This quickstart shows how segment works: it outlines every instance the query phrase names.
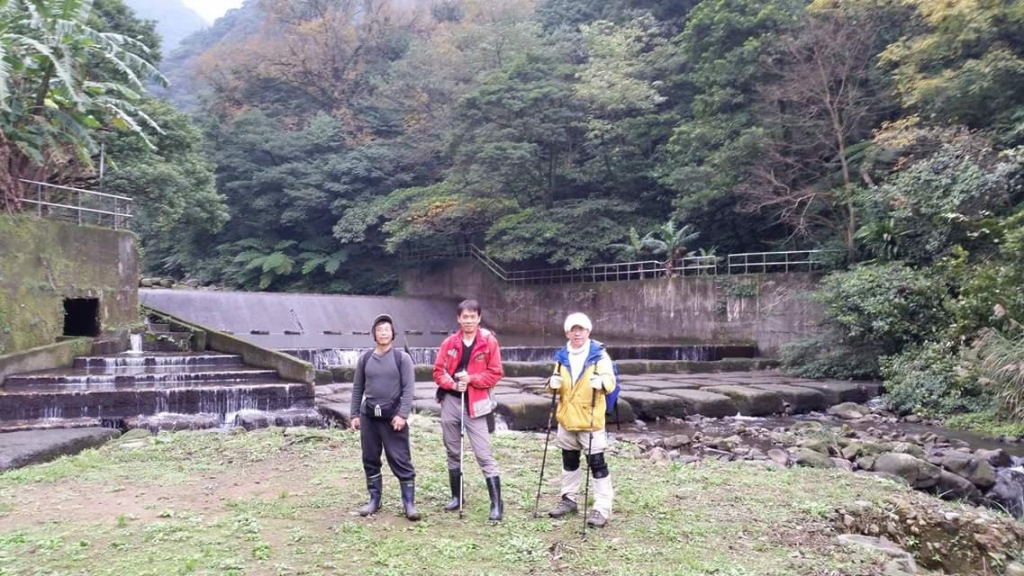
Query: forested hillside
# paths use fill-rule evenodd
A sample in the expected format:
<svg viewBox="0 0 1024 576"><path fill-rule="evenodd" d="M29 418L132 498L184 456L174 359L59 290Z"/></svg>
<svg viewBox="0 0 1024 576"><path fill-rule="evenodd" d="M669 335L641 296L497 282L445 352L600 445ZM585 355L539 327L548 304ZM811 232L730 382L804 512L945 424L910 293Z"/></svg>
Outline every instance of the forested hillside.
<svg viewBox="0 0 1024 576"><path fill-rule="evenodd" d="M407 249L440 251L471 241L505 265L577 268L596 262L779 249L826 249L837 269L818 293L826 311L825 332L788 352L789 368L814 376L886 376L899 406L943 414L987 408L995 397L1007 412L1021 413L1024 258L1024 3L1012 0L452 0L252 0L190 39L163 66L175 84L177 108L143 95L137 77L153 76L152 25L130 18L118 0L78 1L28 0L2 4L6 68L0 68L6 180L4 207L17 207L18 176L98 186L137 197L147 271L243 289L388 293L405 262L393 256ZM113 164L101 184L95 170L101 139Z"/></svg>
<svg viewBox="0 0 1024 576"><path fill-rule="evenodd" d="M169 53L174 50L183 39L193 33L206 27L207 23L203 19L180 0L125 0L125 4L134 11L137 17L147 20L152 20L156 22L155 30L162 38L161 48L164 53Z"/></svg>

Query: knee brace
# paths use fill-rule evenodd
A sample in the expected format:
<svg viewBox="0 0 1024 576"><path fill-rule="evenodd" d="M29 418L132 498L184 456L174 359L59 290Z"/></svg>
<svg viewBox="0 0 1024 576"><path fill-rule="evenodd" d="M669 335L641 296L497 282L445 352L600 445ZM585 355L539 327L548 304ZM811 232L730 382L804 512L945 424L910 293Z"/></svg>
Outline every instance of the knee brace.
<svg viewBox="0 0 1024 576"><path fill-rule="evenodd" d="M569 472L579 470L581 453L579 450L562 450L563 469Z"/></svg>
<svg viewBox="0 0 1024 576"><path fill-rule="evenodd" d="M602 452L597 454L590 454L587 458L589 467L595 479L599 479L608 477L610 473Z"/></svg>

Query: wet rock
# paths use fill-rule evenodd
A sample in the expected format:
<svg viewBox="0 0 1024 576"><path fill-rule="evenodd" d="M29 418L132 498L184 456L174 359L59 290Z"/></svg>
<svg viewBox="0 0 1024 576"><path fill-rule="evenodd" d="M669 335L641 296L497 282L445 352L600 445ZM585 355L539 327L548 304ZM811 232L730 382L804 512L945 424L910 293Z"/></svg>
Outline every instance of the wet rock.
<svg viewBox="0 0 1024 576"><path fill-rule="evenodd" d="M942 458L942 467L957 475L965 478L980 488L985 489L992 487L995 483L995 471L987 460L972 457L959 452L951 452Z"/></svg>
<svg viewBox="0 0 1024 576"><path fill-rule="evenodd" d="M866 470L859 470L855 473L857 474L879 478L891 481L904 486L908 485L907 479L890 473Z"/></svg>
<svg viewBox="0 0 1024 576"><path fill-rule="evenodd" d="M991 450L979 449L973 453L976 457L987 461L991 466L999 468L1010 466L1012 462L1010 456L1002 449Z"/></svg>
<svg viewBox="0 0 1024 576"><path fill-rule="evenodd" d="M689 436L683 434L679 434L664 439L664 447L671 449L675 449L692 444Z"/></svg>
<svg viewBox="0 0 1024 576"><path fill-rule="evenodd" d="M915 444L907 442L897 442L892 445L891 452L908 454L922 460L925 459L925 452L921 447Z"/></svg>
<svg viewBox="0 0 1024 576"><path fill-rule="evenodd" d="M813 421L798 421L791 426L792 431L815 430L820 430L823 426L821 422Z"/></svg>
<svg viewBox="0 0 1024 576"><path fill-rule="evenodd" d="M869 411L862 405L852 402L845 402L828 408L827 413L845 420L855 420L863 418Z"/></svg>
<svg viewBox="0 0 1024 576"><path fill-rule="evenodd" d="M846 446L842 448L841 453L843 457L849 460L854 460L861 456L874 456L889 451L890 447L888 445L867 441L851 441L846 443Z"/></svg>
<svg viewBox="0 0 1024 576"><path fill-rule="evenodd" d="M812 438L803 440L798 443L799 447L814 451L827 456L829 455L829 447L827 443L820 439Z"/></svg>
<svg viewBox="0 0 1024 576"><path fill-rule="evenodd" d="M913 414L912 414L905 417L904 421L908 423L920 423L921 421L921 417L917 415Z"/></svg>
<svg viewBox="0 0 1024 576"><path fill-rule="evenodd" d="M774 431L769 434L769 439L775 444L787 446L792 445L796 442L796 437L792 434L784 432L774 432Z"/></svg>
<svg viewBox="0 0 1024 576"><path fill-rule="evenodd" d="M767 456L774 462L783 466L788 466L790 459L788 452L775 448L768 451Z"/></svg>
<svg viewBox="0 0 1024 576"><path fill-rule="evenodd" d="M920 489L932 487L936 485L941 475L941 469L924 461L907 454L891 453L885 453L876 458L873 471L892 474L904 478L912 487Z"/></svg>
<svg viewBox="0 0 1024 576"><path fill-rule="evenodd" d="M945 470L941 471L939 480L935 488L936 493L942 498L951 500L956 499L962 499L977 503L981 500L981 493L975 485L967 479Z"/></svg>
<svg viewBox="0 0 1024 576"><path fill-rule="evenodd" d="M853 464L849 460L842 458L833 457L831 459L835 465L836 468L843 470L849 471L853 472Z"/></svg>
<svg viewBox="0 0 1024 576"><path fill-rule="evenodd" d="M670 459L668 455L664 449L660 447L654 447L648 454L649 459L655 462L659 462L666 461Z"/></svg>
<svg viewBox="0 0 1024 576"><path fill-rule="evenodd" d="M1016 518L1024 518L1024 469L1014 467L998 469L994 486L985 494L985 498L990 502L1000 507Z"/></svg>
<svg viewBox="0 0 1024 576"><path fill-rule="evenodd" d="M873 470L875 464L876 456L863 456L857 458L855 462L857 468L869 471Z"/></svg>
<svg viewBox="0 0 1024 576"><path fill-rule="evenodd" d="M801 448L797 450L795 460L797 465L806 467L819 468L835 468L836 465L831 458L824 454L807 448Z"/></svg>

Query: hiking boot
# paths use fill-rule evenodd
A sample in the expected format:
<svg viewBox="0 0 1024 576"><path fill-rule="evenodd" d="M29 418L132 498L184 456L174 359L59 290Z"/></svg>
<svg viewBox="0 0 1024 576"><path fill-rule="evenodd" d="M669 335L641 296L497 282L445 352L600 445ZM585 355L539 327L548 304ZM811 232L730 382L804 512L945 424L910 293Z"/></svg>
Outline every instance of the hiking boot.
<svg viewBox="0 0 1024 576"><path fill-rule="evenodd" d="M361 516L369 516L377 512L380 508L382 491L382 475L378 474L374 476L367 478L367 487L369 494L369 502L358 511Z"/></svg>
<svg viewBox="0 0 1024 576"><path fill-rule="evenodd" d="M566 496L563 496L558 505L553 509L548 512L549 516L552 518L561 518L569 514L576 514L578 510L577 504Z"/></svg>
<svg viewBox="0 0 1024 576"><path fill-rule="evenodd" d="M497 476L485 478L491 505L489 517L489 521L501 521L503 516L503 505L501 491L500 478Z"/></svg>
<svg viewBox="0 0 1024 576"><path fill-rule="evenodd" d="M461 484L461 470L457 469L453 470L449 470L449 480L452 498L444 507L444 511L455 511L459 510L461 502L460 498Z"/></svg>
<svg viewBox="0 0 1024 576"><path fill-rule="evenodd" d="M592 510L591 514L587 517L586 523L589 527L598 528L604 527L607 523L607 519L597 510Z"/></svg>
<svg viewBox="0 0 1024 576"><path fill-rule="evenodd" d="M417 521L421 519L421 516L416 509L414 504L415 490L414 481L400 481L401 498L406 518L411 521Z"/></svg>

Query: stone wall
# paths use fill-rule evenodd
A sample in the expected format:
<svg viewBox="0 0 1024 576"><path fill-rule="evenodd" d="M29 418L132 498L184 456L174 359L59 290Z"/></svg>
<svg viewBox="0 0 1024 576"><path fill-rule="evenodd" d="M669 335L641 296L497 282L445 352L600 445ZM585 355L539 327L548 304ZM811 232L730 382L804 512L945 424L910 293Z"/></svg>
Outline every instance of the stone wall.
<svg viewBox="0 0 1024 576"><path fill-rule="evenodd" d="M101 332L126 327L138 321L137 292L139 265L136 236L130 232L76 225L24 216L0 215L0 354L8 353L53 343L64 331L64 298L94 298L99 300L99 319Z"/></svg>
<svg viewBox="0 0 1024 576"><path fill-rule="evenodd" d="M571 311L587 312L595 323L595 336L643 339L647 341L702 342L753 342L766 355L774 354L779 346L813 330L820 317L820 307L807 297L820 277L816 274L776 274L706 277L682 277L622 282L565 284L544 286L509 286L474 261L462 259L435 262L402 275L402 291L409 296L458 298L475 297L484 307L485 323L500 331L512 333L561 335L561 321Z"/></svg>

